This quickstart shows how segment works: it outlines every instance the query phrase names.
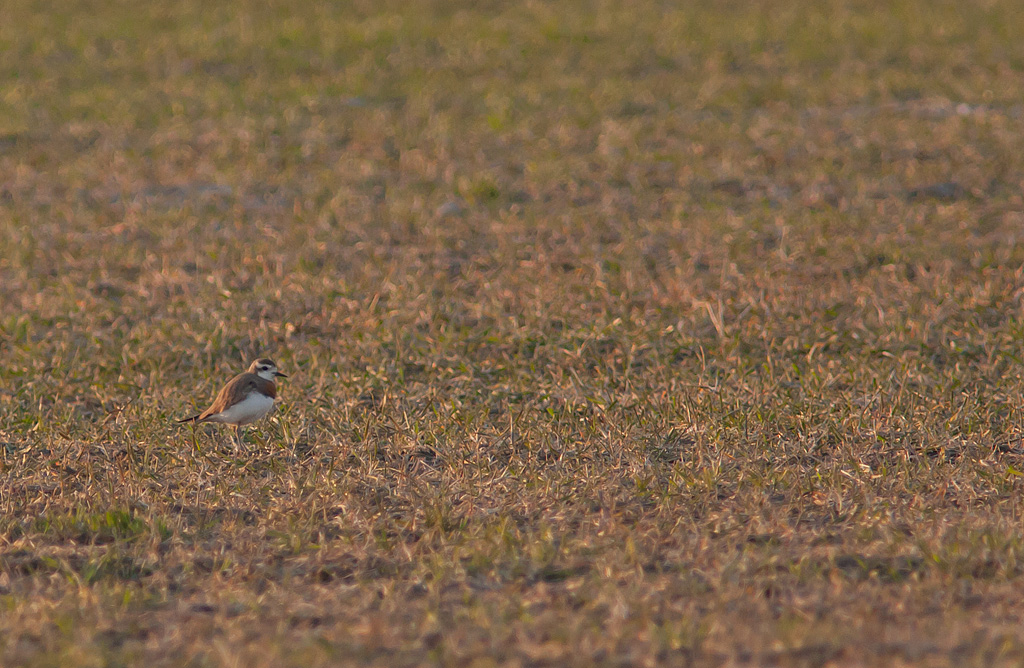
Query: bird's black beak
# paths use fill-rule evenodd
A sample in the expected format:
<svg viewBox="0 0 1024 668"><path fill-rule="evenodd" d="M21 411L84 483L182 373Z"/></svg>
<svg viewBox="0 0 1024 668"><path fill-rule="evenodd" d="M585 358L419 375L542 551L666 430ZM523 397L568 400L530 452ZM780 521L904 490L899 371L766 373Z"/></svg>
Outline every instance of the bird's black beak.
<svg viewBox="0 0 1024 668"><path fill-rule="evenodd" d="M279 372L275 372L275 376L278 377L282 377L286 378L287 376L286 374Z"/></svg>

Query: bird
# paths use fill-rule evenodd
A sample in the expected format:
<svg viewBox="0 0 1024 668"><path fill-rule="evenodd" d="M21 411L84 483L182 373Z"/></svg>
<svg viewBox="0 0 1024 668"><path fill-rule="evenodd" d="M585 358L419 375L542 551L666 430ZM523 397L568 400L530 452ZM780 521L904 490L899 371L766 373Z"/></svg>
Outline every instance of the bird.
<svg viewBox="0 0 1024 668"><path fill-rule="evenodd" d="M252 362L247 371L232 378L219 392L211 405L203 412L178 421L178 424L212 422L233 425L237 446L241 446L243 433L239 430L266 415L273 406L277 395L275 379L288 377L280 372L274 362L267 358L261 358Z"/></svg>

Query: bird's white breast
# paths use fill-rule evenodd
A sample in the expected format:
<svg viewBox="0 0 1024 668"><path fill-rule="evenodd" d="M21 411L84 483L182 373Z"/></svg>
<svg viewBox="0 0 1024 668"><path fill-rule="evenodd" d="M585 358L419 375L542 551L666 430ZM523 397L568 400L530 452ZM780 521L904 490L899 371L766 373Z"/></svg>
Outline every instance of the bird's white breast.
<svg viewBox="0 0 1024 668"><path fill-rule="evenodd" d="M232 424L243 425L250 424L267 414L274 405L274 399L258 392L251 392L246 398L223 411L209 418L210 421Z"/></svg>

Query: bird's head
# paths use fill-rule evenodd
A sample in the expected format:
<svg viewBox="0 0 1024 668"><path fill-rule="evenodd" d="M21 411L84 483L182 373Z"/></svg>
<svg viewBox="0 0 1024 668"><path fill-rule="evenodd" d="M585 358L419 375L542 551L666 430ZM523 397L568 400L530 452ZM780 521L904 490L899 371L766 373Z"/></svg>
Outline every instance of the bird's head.
<svg viewBox="0 0 1024 668"><path fill-rule="evenodd" d="M287 377L286 375L278 371L276 364L271 360L267 358L262 358L254 361L249 368L249 372L254 373L267 380L273 380L277 377Z"/></svg>

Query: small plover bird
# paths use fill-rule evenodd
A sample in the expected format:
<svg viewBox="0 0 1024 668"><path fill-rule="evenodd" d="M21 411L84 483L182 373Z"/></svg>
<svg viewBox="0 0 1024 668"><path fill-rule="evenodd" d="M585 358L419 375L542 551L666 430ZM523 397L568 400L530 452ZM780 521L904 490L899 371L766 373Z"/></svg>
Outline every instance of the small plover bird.
<svg viewBox="0 0 1024 668"><path fill-rule="evenodd" d="M199 414L178 421L178 423L191 423L213 422L234 425L237 444L242 445L240 428L252 423L266 415L273 407L276 396L275 377L288 377L277 370L276 364L270 359L263 358L253 361L247 372L237 375L222 388L209 408Z"/></svg>

